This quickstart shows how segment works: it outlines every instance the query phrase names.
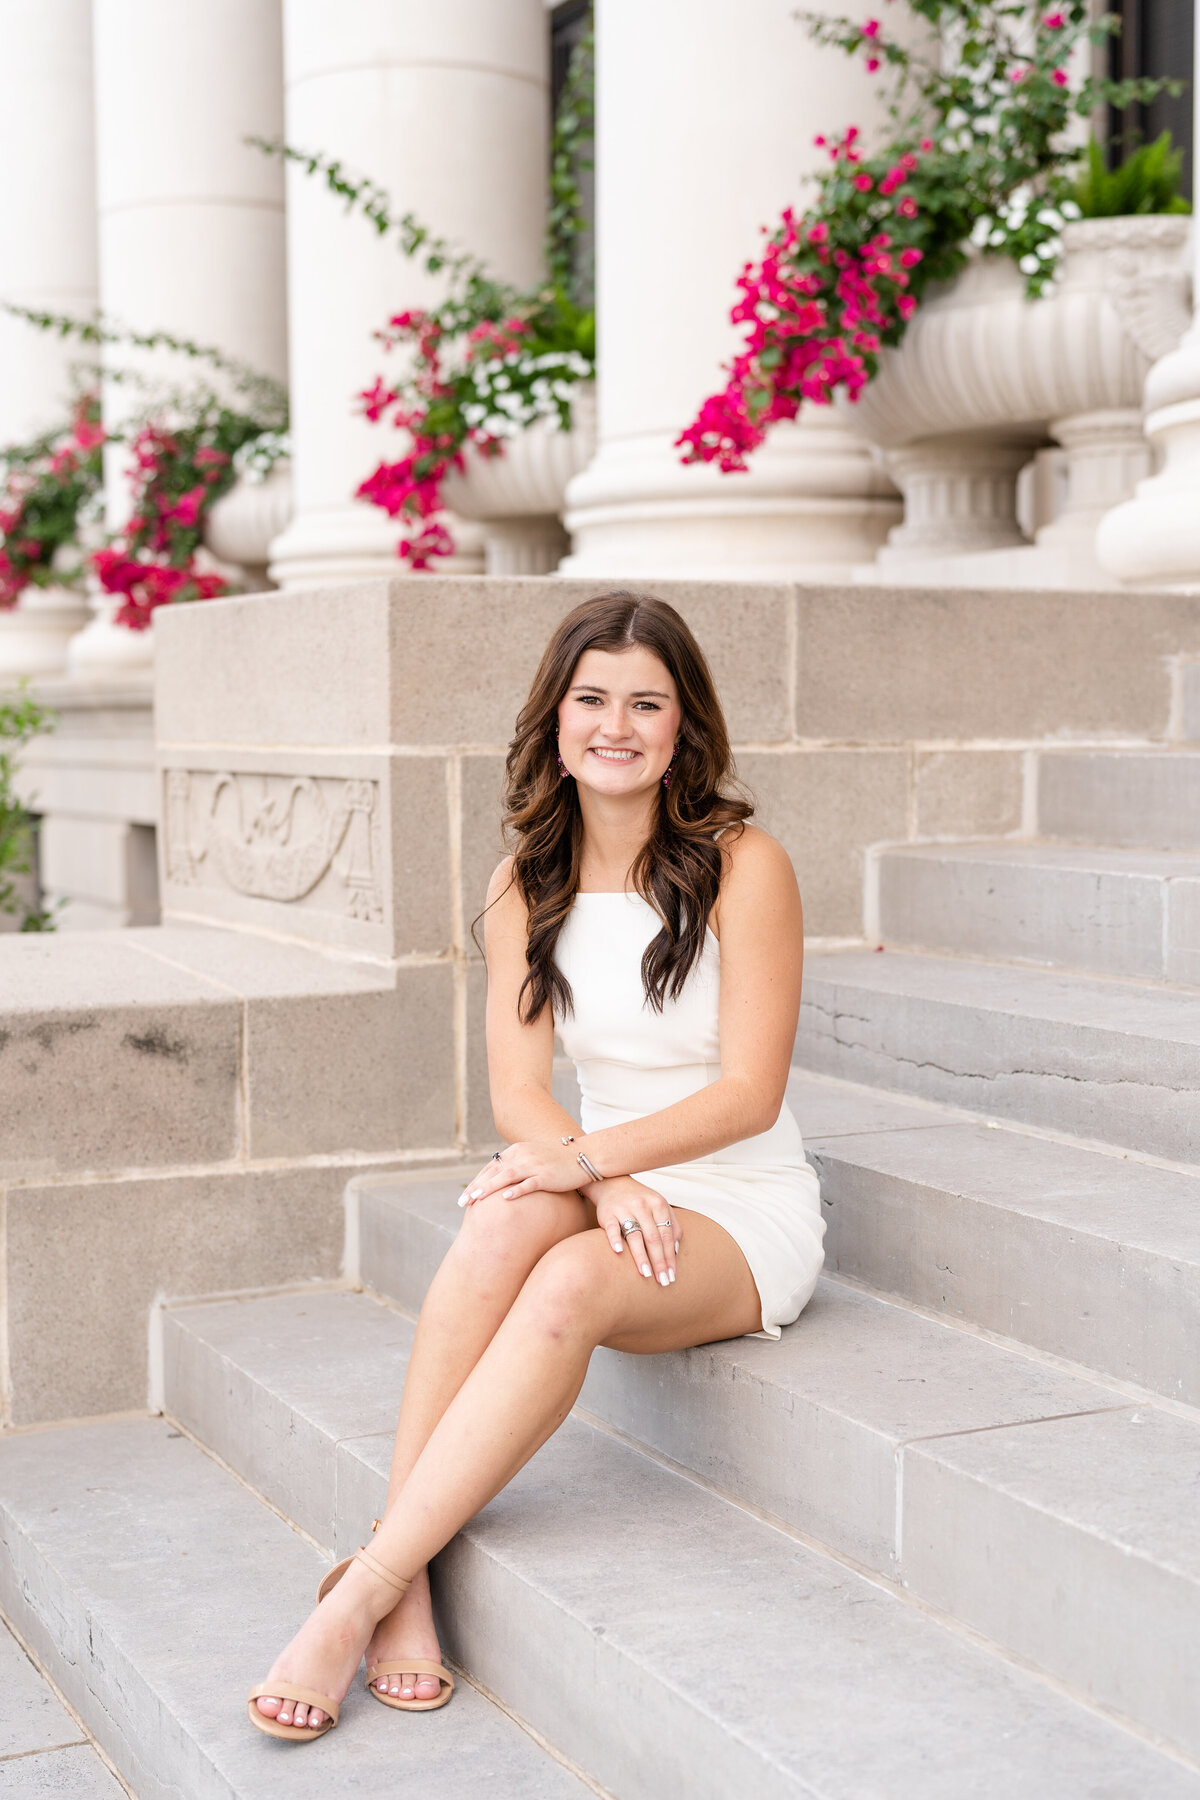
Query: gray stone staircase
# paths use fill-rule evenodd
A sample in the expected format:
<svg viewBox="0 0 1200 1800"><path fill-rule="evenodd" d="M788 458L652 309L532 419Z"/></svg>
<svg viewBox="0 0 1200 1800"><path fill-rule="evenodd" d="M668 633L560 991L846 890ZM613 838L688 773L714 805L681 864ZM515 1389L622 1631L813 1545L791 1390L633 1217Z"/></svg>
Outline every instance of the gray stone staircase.
<svg viewBox="0 0 1200 1800"><path fill-rule="evenodd" d="M745 1339L651 1360L597 1352L574 1418L438 1559L435 1585L447 1652L471 1677L444 1713L396 1720L355 1691L336 1734L298 1755L248 1731L242 1700L329 1557L354 1548L382 1503L395 1409L416 1311L456 1225L460 1170L357 1177L347 1192L352 1285L174 1305L161 1318L162 1419L127 1419L20 1435L0 1444L0 1603L142 1800L410 1791L427 1796L613 1794L619 1800L1200 1800L1200 999L1190 895L1200 891L1200 752L1051 751L1039 756L1037 840L882 849L876 860L883 949L811 955L791 1098L823 1182L828 1271L803 1319L777 1345Z"/></svg>

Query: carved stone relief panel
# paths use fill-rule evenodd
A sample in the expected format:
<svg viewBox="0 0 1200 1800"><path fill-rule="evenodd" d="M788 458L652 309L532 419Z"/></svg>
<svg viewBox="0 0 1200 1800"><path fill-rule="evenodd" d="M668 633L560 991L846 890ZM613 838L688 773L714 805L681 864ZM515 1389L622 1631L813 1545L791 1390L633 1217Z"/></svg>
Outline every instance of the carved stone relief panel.
<svg viewBox="0 0 1200 1800"><path fill-rule="evenodd" d="M303 906L371 924L382 923L384 914L379 781L372 779L232 770L192 770L175 768L165 771L164 852L167 883L176 888L222 889L252 899Z"/></svg>

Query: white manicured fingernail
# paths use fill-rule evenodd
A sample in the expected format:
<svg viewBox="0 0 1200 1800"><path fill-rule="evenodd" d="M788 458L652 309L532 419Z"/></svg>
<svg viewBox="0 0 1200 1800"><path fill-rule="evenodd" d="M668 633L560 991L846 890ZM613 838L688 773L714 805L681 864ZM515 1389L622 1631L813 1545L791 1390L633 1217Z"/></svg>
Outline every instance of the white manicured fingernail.
<svg viewBox="0 0 1200 1800"><path fill-rule="evenodd" d="M470 1191L470 1198L474 1200L478 1199L482 1197L482 1190L480 1189Z"/></svg>
<svg viewBox="0 0 1200 1800"><path fill-rule="evenodd" d="M510 1189L504 1191L504 1199L510 1199L513 1197L515 1190L510 1188Z"/></svg>
<svg viewBox="0 0 1200 1800"><path fill-rule="evenodd" d="M679 1254L680 1244L679 1240L675 1240L675 1248L676 1254Z"/></svg>
<svg viewBox="0 0 1200 1800"><path fill-rule="evenodd" d="M462 1208L466 1205L469 1197L465 1191L459 1198L457 1202L458 1207Z"/></svg>
<svg viewBox="0 0 1200 1800"><path fill-rule="evenodd" d="M675 1283L676 1275L674 1268L668 1272L668 1278L670 1283Z"/></svg>
<svg viewBox="0 0 1200 1800"><path fill-rule="evenodd" d="M660 1272L659 1279L660 1285L665 1286L669 1285L670 1278L667 1272Z"/></svg>
<svg viewBox="0 0 1200 1800"><path fill-rule="evenodd" d="M652 1272L649 1264L643 1264L641 1267L641 1271L645 1277L649 1277Z"/></svg>

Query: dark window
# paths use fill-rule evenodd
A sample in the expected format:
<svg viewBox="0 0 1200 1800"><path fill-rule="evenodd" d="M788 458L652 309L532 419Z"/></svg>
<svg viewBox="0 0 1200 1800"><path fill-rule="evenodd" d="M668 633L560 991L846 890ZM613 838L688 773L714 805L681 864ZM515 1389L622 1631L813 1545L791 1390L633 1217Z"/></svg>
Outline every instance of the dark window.
<svg viewBox="0 0 1200 1800"><path fill-rule="evenodd" d="M554 7L550 15L551 43L551 108L556 112L568 69L571 54L583 33L592 0L565 0L564 4Z"/></svg>
<svg viewBox="0 0 1200 1800"><path fill-rule="evenodd" d="M573 51L585 32L591 9L591 0L566 0L552 9L549 16L551 37L551 94L552 120L557 114ZM595 215L594 169L589 166L578 169L578 180L586 225L584 231L576 241L574 257L573 297L580 306L591 307L594 301ZM589 165L592 159L590 152L585 152Z"/></svg>
<svg viewBox="0 0 1200 1800"><path fill-rule="evenodd" d="M1112 73L1116 78L1167 77L1187 82L1184 93L1177 98L1163 94L1147 107L1136 106L1112 119L1113 157L1118 157L1142 142L1156 138L1163 130L1170 130L1175 145L1184 151L1184 191L1190 199L1193 194L1193 82L1195 42L1195 15L1193 0L1117 0L1113 8L1122 21L1122 32L1112 41Z"/></svg>

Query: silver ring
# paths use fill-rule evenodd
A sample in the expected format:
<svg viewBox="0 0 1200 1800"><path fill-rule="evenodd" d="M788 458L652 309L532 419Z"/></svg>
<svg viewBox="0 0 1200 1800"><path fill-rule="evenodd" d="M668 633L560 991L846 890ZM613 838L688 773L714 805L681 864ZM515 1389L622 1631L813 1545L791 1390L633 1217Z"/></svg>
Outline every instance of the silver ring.
<svg viewBox="0 0 1200 1800"><path fill-rule="evenodd" d="M672 1230L672 1221L669 1219L664 1221L659 1222L658 1227L661 1230Z"/></svg>
<svg viewBox="0 0 1200 1800"><path fill-rule="evenodd" d="M502 1160L502 1156L500 1152L494 1152L492 1155L491 1160L499 1161Z"/></svg>
<svg viewBox="0 0 1200 1800"><path fill-rule="evenodd" d="M627 1237L642 1230L639 1221L635 1218L629 1218L621 1221L620 1228L623 1237Z"/></svg>

